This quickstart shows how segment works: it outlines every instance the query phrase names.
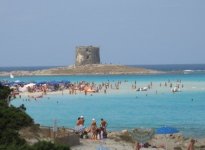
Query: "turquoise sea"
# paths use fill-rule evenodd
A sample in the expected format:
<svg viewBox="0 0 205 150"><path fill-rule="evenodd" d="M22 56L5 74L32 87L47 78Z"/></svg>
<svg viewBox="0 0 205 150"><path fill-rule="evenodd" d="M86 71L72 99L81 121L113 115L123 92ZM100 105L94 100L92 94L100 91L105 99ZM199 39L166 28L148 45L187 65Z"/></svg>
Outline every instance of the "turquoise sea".
<svg viewBox="0 0 205 150"><path fill-rule="evenodd" d="M62 126L74 128L77 117L83 115L86 119L85 123L88 127L93 117L98 121L103 117L108 123L108 130L117 130L137 128L158 128L164 126L170 126L178 128L185 136L200 137L205 137L205 89L205 74L201 73L194 73L192 74L171 74L149 75L92 75L70 76L44 76L22 77L17 77L13 79L9 79L8 77L1 77L0 80L17 80L29 82L36 81L36 82L43 81L53 81L70 80L71 82L84 81L100 83L103 82L123 81L127 80L126 84L130 84L137 80L137 85L153 82L154 85L168 80L173 81L180 80L185 84L193 84L197 88L198 83L200 87L198 91L197 89L189 90L185 89L181 92L174 94L170 92L162 92L157 94L153 92L148 93L148 95L143 92L138 92L134 91L130 92L131 88L129 87L123 87L125 88L124 92L102 94L84 95L85 94L70 95L67 93L56 95L48 95L43 97L42 99L27 101L23 98L18 98L12 101L13 105L18 106L22 104L26 106L28 112L34 119L36 123L47 126L52 126L54 121L57 120L58 126Z"/></svg>
<svg viewBox="0 0 205 150"><path fill-rule="evenodd" d="M168 126L175 127L186 136L199 137L205 137L205 73L194 73L190 74L171 74L149 75L92 75L70 76L44 76L22 77L16 77L13 79L6 77L0 77L0 80L17 80L29 82L36 81L36 82L43 81L53 81L70 80L71 82L84 81L99 83L104 82L111 82L122 81L124 86L122 92L112 92L105 94L94 94L85 96L84 94L70 95L65 93L56 95L55 94L44 96L42 99L27 101L23 98L18 98L12 101L13 105L18 106L23 103L26 107L29 114L34 118L35 122L42 125L51 126L53 125L54 120L57 120L58 126L62 126L74 128L77 117L84 115L86 127L90 125L92 118L94 118L99 122L101 117L108 121L108 131L137 128L158 128L164 126ZM132 83L137 82L137 86L144 85L153 81L153 87L169 80L174 82L177 80L181 80L184 85L184 89L180 92L174 94L165 89L160 92L159 87L155 87L159 92L156 94L155 89L148 92L137 92L130 87ZM128 82L124 83L125 79Z"/></svg>

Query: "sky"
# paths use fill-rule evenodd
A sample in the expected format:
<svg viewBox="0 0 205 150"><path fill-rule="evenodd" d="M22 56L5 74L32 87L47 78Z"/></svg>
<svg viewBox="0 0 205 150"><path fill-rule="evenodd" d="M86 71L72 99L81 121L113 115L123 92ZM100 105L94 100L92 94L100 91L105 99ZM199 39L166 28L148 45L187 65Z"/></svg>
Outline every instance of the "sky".
<svg viewBox="0 0 205 150"><path fill-rule="evenodd" d="M7 66L63 66L75 64L75 50L76 46L84 46L91 45L100 47L100 55L102 64L107 63L129 65L154 64L205 64L205 0L100 0L22 0L0 0L0 67Z"/></svg>

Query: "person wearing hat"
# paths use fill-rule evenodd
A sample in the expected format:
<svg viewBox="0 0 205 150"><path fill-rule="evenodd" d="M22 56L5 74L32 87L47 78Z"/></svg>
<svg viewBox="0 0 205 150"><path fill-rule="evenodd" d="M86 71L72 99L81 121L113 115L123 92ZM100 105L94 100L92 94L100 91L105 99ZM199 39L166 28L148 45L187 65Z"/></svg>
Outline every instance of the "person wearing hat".
<svg viewBox="0 0 205 150"><path fill-rule="evenodd" d="M80 125L84 126L84 121L85 123L84 117L85 116L80 116Z"/></svg>
<svg viewBox="0 0 205 150"><path fill-rule="evenodd" d="M93 117L90 129L92 134L92 139L95 140L97 139L97 125L95 119Z"/></svg>

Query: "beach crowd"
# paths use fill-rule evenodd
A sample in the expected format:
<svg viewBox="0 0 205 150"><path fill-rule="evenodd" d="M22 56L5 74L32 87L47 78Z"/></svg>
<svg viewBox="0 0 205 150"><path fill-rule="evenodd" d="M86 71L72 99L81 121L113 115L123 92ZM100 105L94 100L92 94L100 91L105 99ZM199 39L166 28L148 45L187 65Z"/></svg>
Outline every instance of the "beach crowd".
<svg viewBox="0 0 205 150"><path fill-rule="evenodd" d="M55 81L47 82L49 81L37 82L31 82L33 83L27 82L28 83L19 81L13 82L2 82L3 85L8 86L12 89L12 95L14 99L18 95L20 99L22 95L26 95L27 93L28 99L26 100L41 98L49 93L54 93L63 95L68 93L70 95L82 94L87 95L93 95L93 93L100 93L105 94L110 93L116 91L120 91L121 89L125 89L129 91L135 91L137 92L153 90L155 94L159 94L161 92L159 91L164 91L166 90L172 92L172 93L181 92L184 87L184 85L181 80L172 81L168 80L163 82L157 83L153 83L152 81L147 83L137 83L137 81L131 81L131 82L127 80L121 81L112 81L108 80L107 82L103 82L99 83L82 81L72 83L69 81ZM148 93L146 92L145 92L147 97Z"/></svg>
<svg viewBox="0 0 205 150"><path fill-rule="evenodd" d="M93 118L91 123L89 127L86 128L84 122L85 124L85 121L84 116L80 116L80 118L79 116L76 122L75 132L81 136L79 137L86 139L84 138L89 138L94 140L98 140L102 139L107 138L107 130L106 130L108 123L102 118L101 118L99 127L98 128L97 123L95 119Z"/></svg>

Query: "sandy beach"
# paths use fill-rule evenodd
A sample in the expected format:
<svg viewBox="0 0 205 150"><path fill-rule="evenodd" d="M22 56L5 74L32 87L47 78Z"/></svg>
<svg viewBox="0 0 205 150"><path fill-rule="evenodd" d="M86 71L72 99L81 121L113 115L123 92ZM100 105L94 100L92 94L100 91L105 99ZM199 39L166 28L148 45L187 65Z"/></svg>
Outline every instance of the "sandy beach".
<svg viewBox="0 0 205 150"><path fill-rule="evenodd" d="M79 139L77 134L73 133L74 132L69 129L65 129L66 133L62 133L62 129L59 129L56 135L57 135L56 139L59 144L58 136L60 139L60 143L68 144L71 145L71 149L74 150L135 150L136 145L137 141L133 139L127 130L111 132L108 133L108 137L105 139L98 140L86 139ZM139 143L142 147L141 146L140 150L166 150L164 149L171 150L187 150L187 148L190 143L191 138L189 137L184 137L181 133L177 133L175 134L155 134L151 139L146 141L146 143L141 144L143 143ZM20 135L24 138L31 144L32 144L40 140L52 141L54 140L52 136L52 134L48 134L48 128L43 127L43 128L33 130L30 128L23 129L20 131ZM202 139L193 139L196 140L195 147L196 150L204 150L205 148L205 138L200 138Z"/></svg>
<svg viewBox="0 0 205 150"><path fill-rule="evenodd" d="M172 90L175 86L179 85L180 92L199 91L205 91L204 83L202 82L183 82L183 81L180 83L176 81L172 81L168 82L169 81L155 82L136 82L136 87L132 87L135 86L135 82L132 82L120 81L121 83L117 89L114 85L119 83L115 81L109 81L109 88L106 88L106 94L114 94L136 93L136 90L140 88L147 87L149 87L152 83L152 86L145 91L140 92L139 90L138 93L145 94L145 95L154 94L159 94L173 93ZM49 97L49 95L69 95L71 94L69 89L63 89L63 92L62 90L52 91L51 92L47 91L46 95L42 92L41 91L35 92L22 92L19 94L23 97L21 98L37 97L41 95L46 96L44 97ZM96 95L94 94L100 95L98 94L103 95L105 94L104 91L105 87L103 87L101 91L100 89L99 92L95 93L91 92L87 94L89 95ZM85 95L85 93L84 91L76 90L75 93L72 94L77 95ZM97 88L100 84L102 85L103 83L98 83L96 81L95 85ZM170 87L170 84L172 84L172 87ZM106 83L103 84L107 84L108 82ZM164 85L167 84L166 86Z"/></svg>
<svg viewBox="0 0 205 150"><path fill-rule="evenodd" d="M175 134L176 138L171 137L170 138L168 134L165 140L165 136L161 135L158 135L148 142L151 146L147 147L143 147L139 149L142 150L166 150L165 145L166 147L167 145L167 150L187 150L187 148L189 144L191 139L190 138L184 139L183 138L181 135L176 135ZM82 139L84 140L80 140L80 145L72 147L72 150L100 150L100 148L104 148L106 150L135 150L135 143L128 142L122 141L118 141L111 139L107 139L103 141L94 141L86 140ZM198 150L204 150L205 148L205 139L197 139L197 141L195 145L195 149Z"/></svg>

